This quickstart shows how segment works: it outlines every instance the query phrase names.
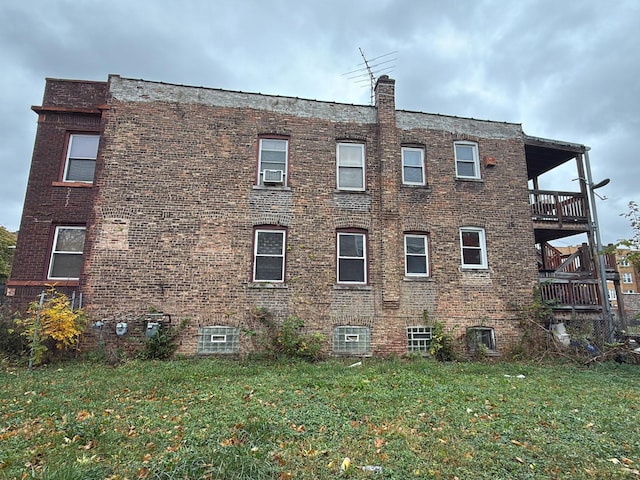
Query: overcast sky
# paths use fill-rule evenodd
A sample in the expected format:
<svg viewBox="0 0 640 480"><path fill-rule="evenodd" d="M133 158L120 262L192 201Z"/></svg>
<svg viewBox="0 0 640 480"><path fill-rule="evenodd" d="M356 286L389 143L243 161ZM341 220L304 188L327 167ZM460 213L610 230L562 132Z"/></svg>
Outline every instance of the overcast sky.
<svg viewBox="0 0 640 480"><path fill-rule="evenodd" d="M612 242L631 236L629 222L621 216L630 200L639 201L640 159L634 150L640 130L640 0L631 0L238 0L2 0L0 7L0 93L0 225L18 230L37 123L30 106L41 104L46 77L106 81L109 72L131 78L368 105L369 90L343 74L359 68L361 47L369 59L395 52L390 76L396 79L396 106L400 109L521 123L526 134L589 145L594 182L610 177L611 183L597 192L608 198L598 204L603 241ZM550 177L541 187L576 191L574 170Z"/></svg>

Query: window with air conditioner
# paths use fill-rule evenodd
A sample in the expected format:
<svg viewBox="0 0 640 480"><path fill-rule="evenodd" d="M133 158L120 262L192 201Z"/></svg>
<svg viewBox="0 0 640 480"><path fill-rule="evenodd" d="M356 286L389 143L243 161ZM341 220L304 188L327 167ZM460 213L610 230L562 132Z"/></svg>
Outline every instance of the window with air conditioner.
<svg viewBox="0 0 640 480"><path fill-rule="evenodd" d="M288 140L280 138L260 138L259 143L258 178L259 185L286 185L288 165Z"/></svg>

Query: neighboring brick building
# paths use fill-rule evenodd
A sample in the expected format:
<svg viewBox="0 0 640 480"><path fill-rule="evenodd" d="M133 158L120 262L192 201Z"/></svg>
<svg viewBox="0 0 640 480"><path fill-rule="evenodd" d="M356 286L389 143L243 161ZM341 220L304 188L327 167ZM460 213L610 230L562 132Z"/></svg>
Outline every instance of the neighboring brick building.
<svg viewBox="0 0 640 480"><path fill-rule="evenodd" d="M102 335L109 341L115 338L116 323L127 321L130 336L146 327L138 319L152 306L175 319L190 317L192 326L182 334L180 351L185 354L248 351L252 344L241 332L255 327L251 312L260 307L269 309L278 320L294 314L304 319L308 330L326 333L330 353L386 355L425 350L435 318L464 335L466 328L478 327L479 337L495 354L507 350L519 337L516 306L530 303L539 268L549 273L544 246L548 240L589 231L584 155L588 147L526 136L520 125L395 110L395 82L385 76L377 81L374 106L362 106L149 82L110 76L107 83L48 79L42 107L36 107L39 125L10 288L17 304L35 296L47 282L78 292L92 320L104 322ZM539 175L575 159L582 192L547 192L536 189ZM588 312L598 312L597 283L589 283L578 307ZM559 280L553 292L559 298L574 286Z"/></svg>

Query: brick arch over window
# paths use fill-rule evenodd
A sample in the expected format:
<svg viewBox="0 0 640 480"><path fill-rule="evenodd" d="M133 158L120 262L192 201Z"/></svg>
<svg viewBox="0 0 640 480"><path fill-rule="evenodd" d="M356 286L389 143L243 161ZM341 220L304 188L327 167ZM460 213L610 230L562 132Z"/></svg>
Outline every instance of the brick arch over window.
<svg viewBox="0 0 640 480"><path fill-rule="evenodd" d="M431 229L425 224L421 221L417 220L412 220L408 219L402 222L402 230L405 232L429 232Z"/></svg>
<svg viewBox="0 0 640 480"><path fill-rule="evenodd" d="M251 222L252 226L269 225L273 225L289 227L291 223L291 216L287 214L281 213L262 213L252 217Z"/></svg>
<svg viewBox="0 0 640 480"><path fill-rule="evenodd" d="M369 217L365 217L354 215L345 215L343 216L333 218L334 228L338 229L357 228L365 230L371 230L371 221Z"/></svg>

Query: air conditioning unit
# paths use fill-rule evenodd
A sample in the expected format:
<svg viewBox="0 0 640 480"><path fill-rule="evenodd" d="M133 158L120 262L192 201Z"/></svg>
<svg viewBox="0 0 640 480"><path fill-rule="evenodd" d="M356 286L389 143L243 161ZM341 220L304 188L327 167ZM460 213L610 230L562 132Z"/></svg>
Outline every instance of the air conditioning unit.
<svg viewBox="0 0 640 480"><path fill-rule="evenodd" d="M281 170L276 170L265 169L263 172L263 183L268 184L282 184L284 177L284 172Z"/></svg>

